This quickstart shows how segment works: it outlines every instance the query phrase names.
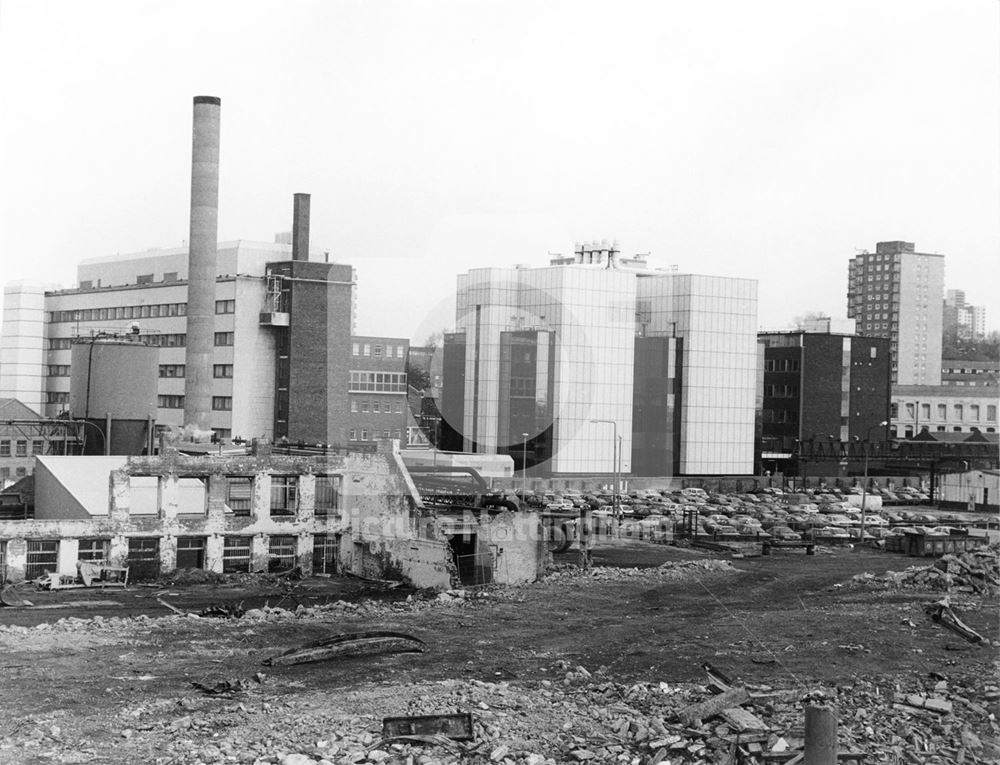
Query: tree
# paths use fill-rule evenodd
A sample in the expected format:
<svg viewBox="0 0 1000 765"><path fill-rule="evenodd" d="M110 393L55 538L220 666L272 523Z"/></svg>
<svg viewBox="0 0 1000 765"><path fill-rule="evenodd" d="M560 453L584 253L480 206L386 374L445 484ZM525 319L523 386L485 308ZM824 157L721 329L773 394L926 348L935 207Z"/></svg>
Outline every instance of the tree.
<svg viewBox="0 0 1000 765"><path fill-rule="evenodd" d="M826 314L822 312L808 312L806 313L795 317L793 321L796 329L801 330L805 329L806 324L812 322L823 320L828 320L830 317Z"/></svg>
<svg viewBox="0 0 1000 765"><path fill-rule="evenodd" d="M431 387L431 380L429 372L422 367L414 364L408 359L405 366L408 384L416 390L425 390Z"/></svg>

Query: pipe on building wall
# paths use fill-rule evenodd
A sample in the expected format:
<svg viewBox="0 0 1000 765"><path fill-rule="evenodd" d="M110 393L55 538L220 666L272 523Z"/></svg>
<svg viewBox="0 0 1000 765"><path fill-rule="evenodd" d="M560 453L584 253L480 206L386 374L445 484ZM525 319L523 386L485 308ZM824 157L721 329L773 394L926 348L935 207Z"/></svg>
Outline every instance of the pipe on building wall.
<svg viewBox="0 0 1000 765"><path fill-rule="evenodd" d="M193 124L187 309L186 314L187 330L185 364L185 389L184 412L185 425L207 432L210 428L213 374L215 303L215 288L217 265L219 166L221 99L210 96L195 96L193 108Z"/></svg>
<svg viewBox="0 0 1000 765"><path fill-rule="evenodd" d="M294 193L293 204L292 260L309 261L310 217L310 195L305 193Z"/></svg>

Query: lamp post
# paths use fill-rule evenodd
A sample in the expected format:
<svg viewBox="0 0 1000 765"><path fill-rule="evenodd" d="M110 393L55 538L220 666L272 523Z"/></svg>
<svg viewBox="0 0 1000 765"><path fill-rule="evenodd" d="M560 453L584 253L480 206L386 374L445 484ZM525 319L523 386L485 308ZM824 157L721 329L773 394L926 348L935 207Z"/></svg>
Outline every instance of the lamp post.
<svg viewBox="0 0 1000 765"><path fill-rule="evenodd" d="M866 432L865 441L863 442L864 456L864 475L862 491L861 516L860 539L860 543L864 544L865 528L865 516L867 493L869 461L869 450L868 446L870 439L870 432L876 428L887 426L888 421L881 421L881 422L868 428Z"/></svg>
<svg viewBox="0 0 1000 765"><path fill-rule="evenodd" d="M527 486L527 464L526 459L527 445L527 441L529 434L525 432L521 434L523 442L522 453L522 502L526 502Z"/></svg>
<svg viewBox="0 0 1000 765"><path fill-rule="evenodd" d="M618 463L616 458L616 454L620 442L617 431L617 421L606 419L592 419L591 423L598 423L611 424L613 427L613 439L612 443L613 451L612 459L613 477L613 488L612 507L613 517L617 520L619 519L618 506L619 481L618 470Z"/></svg>

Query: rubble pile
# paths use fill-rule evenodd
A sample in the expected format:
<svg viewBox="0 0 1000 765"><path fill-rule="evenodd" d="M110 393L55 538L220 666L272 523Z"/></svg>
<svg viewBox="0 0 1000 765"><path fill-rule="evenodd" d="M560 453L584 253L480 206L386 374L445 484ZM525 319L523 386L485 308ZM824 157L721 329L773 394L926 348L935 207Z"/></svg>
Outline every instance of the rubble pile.
<svg viewBox="0 0 1000 765"><path fill-rule="evenodd" d="M1000 758L997 715L1000 710L1000 689L995 685L965 686L933 673L902 688L873 680L857 680L823 692L752 685L734 688L745 701L693 721L687 712L704 708L717 696L706 685L645 682L627 685L614 682L607 670L594 671L562 661L542 672L541 678L526 685L453 679L408 686L380 684L334 693L287 694L274 676L257 675L252 682L232 683L232 693L143 702L120 711L117 723L122 749L156 753L144 761L168 763L253 763L257 765L352 765L356 763L551 765L580 762L638 765L697 765L774 762L782 752L790 759L803 745L804 704L831 704L837 713L839 751L867 754L867 763L993 763ZM458 711L472 713L474 737L470 742L431 736L420 742L381 739L383 717L448 714ZM0 762L14 751L44 753L53 761L66 763L73 748L72 719L39 718L17 735L0 739Z"/></svg>
<svg viewBox="0 0 1000 765"><path fill-rule="evenodd" d="M856 575L851 580L853 584L886 589L900 589L909 588L931 590L966 592L988 595L1000 594L1000 557L997 546L984 546L957 555L948 553L927 566L913 566L899 572L887 572L880 576L869 573Z"/></svg>
<svg viewBox="0 0 1000 765"><path fill-rule="evenodd" d="M595 567L583 572L576 566L565 564L557 566L544 578L543 583L565 583L587 581L651 580L670 581L699 578L706 574L734 574L738 572L729 560L713 559L704 559L666 563L658 567L640 568Z"/></svg>

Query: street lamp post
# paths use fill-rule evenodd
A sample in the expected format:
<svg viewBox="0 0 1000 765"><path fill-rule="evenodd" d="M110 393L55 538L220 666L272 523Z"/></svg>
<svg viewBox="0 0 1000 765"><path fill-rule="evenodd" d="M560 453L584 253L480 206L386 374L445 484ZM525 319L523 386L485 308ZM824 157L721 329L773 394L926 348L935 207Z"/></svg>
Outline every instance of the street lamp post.
<svg viewBox="0 0 1000 765"><path fill-rule="evenodd" d="M864 475L862 491L861 516L860 539L860 543L864 545L865 527L865 517L868 481L869 457L869 444L871 431L879 427L883 428L888 424L886 420L870 427L866 431L865 440L863 444L864 454Z"/></svg>
<svg viewBox="0 0 1000 765"><path fill-rule="evenodd" d="M613 517L617 520L619 519L618 504L619 482L617 453L619 449L620 441L617 431L617 421L606 419L592 419L591 423L598 423L611 424L613 427L613 439L612 443L613 449L613 462L612 466L613 470L613 488L612 507Z"/></svg>
<svg viewBox="0 0 1000 765"><path fill-rule="evenodd" d="M527 464L526 460L527 446L527 441L529 434L525 432L521 434L523 442L522 453L522 503L526 501L527 487Z"/></svg>

